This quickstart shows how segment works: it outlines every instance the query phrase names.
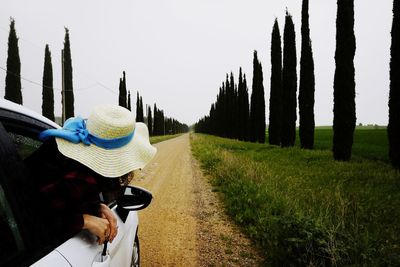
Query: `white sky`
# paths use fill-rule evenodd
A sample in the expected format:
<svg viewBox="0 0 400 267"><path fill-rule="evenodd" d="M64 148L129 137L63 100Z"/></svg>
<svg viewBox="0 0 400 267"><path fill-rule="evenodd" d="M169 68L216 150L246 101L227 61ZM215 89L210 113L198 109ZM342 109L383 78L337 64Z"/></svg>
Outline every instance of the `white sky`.
<svg viewBox="0 0 400 267"><path fill-rule="evenodd" d="M270 43L272 27L277 16L282 36L286 6L292 15L296 28L297 56L299 63L300 53L301 0L149 0L145 1L131 0L108 1L104 0L66 1L42 0L3 0L0 12L0 66L6 68L10 16L15 18L21 62L21 76L41 84L43 71L45 43L49 43L52 55L55 95L55 114L61 115L61 75L60 56L65 34L64 25L70 29L75 101L75 114L87 116L94 105L101 103L118 103L118 83L124 69L127 74L127 88L132 91L132 104L136 104L136 90L142 95L144 104L153 105L155 101L160 109L164 109L165 114L190 125L209 112L210 105L215 101L218 90L227 72L233 71L236 82L240 65L247 76L248 85L251 92L253 50L257 50L263 67L267 115L268 119L270 80ZM387 125L389 83L390 37L393 0L355 0L355 29L357 48L355 61L356 73L356 99L357 123ZM314 56L316 85L315 102L315 117L317 125L333 125L333 89L335 40L336 0L310 0L310 25ZM41 87L22 80L24 105L41 113ZM0 69L0 95L4 96L5 72Z"/></svg>

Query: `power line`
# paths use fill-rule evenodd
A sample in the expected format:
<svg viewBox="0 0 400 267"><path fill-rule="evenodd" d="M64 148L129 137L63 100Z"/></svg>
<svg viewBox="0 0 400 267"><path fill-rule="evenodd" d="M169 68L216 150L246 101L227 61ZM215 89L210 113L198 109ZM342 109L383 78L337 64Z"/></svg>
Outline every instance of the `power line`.
<svg viewBox="0 0 400 267"><path fill-rule="evenodd" d="M102 87L112 93L116 95L118 94L118 93L96 80L91 77L90 79L96 82L95 83L95 84L82 88L73 90L76 91L84 91L92 88L98 85ZM21 79L33 84L43 87L47 88L51 88L50 87L42 85L42 84L31 80L26 78L22 76L11 72L1 67L0 68L1 69L11 74L21 78ZM18 37L18 39L22 40L39 49L43 49L42 48L33 42L25 38ZM0 30L2 30L6 32L9 32L10 31L4 28L5 27L0 26ZM62 89L54 87L53 86L53 90L62 91ZM89 76L91 75L87 75L85 76ZM67 90L65 91L69 91L71 90ZM59 60L57 59L56 59L57 61Z"/></svg>
<svg viewBox="0 0 400 267"><path fill-rule="evenodd" d="M20 78L23 80L38 86L46 88L55 90L56 91L62 91L62 89L56 87L52 87L48 86L42 84L26 78L22 76L12 72L0 66L0 70L1 68L5 72ZM74 91L79 92L87 90L99 85L100 86L106 89L112 93L114 94L118 94L109 88L99 82L96 82L96 83L86 87L80 88L73 90L64 90L67 91Z"/></svg>

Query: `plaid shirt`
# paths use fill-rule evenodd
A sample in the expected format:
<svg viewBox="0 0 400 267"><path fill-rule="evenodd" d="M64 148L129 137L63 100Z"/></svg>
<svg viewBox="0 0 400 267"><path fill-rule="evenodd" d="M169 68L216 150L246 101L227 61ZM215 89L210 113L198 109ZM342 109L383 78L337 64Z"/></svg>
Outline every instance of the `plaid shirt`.
<svg viewBox="0 0 400 267"><path fill-rule="evenodd" d="M64 156L59 152L55 141L52 139L47 141L29 157L25 161L35 185L40 205L40 209L39 216L43 216L45 224L53 238L64 241L76 234L83 228L83 214L99 215L100 199L99 195L100 191L96 179L97 174L81 164Z"/></svg>
<svg viewBox="0 0 400 267"><path fill-rule="evenodd" d="M79 171L72 171L65 174L65 176L60 179L47 184L42 185L40 189L47 206L52 213L50 215L54 221L55 225L61 228L56 230L64 231L70 235L75 234L81 230L83 226L83 214L99 215L99 193L97 184L95 178L89 174Z"/></svg>

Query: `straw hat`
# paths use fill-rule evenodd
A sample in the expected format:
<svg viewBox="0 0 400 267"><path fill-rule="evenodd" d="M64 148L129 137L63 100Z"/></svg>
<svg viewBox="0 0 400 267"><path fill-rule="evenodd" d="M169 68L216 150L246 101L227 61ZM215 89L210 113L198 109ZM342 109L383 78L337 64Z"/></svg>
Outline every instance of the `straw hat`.
<svg viewBox="0 0 400 267"><path fill-rule="evenodd" d="M119 177L136 169L143 168L154 156L156 152L156 148L151 145L149 141L149 135L147 126L143 123L136 123L133 114L128 110L119 106L113 105L105 105L103 106L97 106L93 111L87 120L86 127L89 133L93 136L109 140L124 137L133 133L132 139L126 144L118 148L106 149L93 144L87 145L81 142L75 144L64 139L56 137L56 141L59 151L65 156L75 160L83 164L103 176L108 177Z"/></svg>

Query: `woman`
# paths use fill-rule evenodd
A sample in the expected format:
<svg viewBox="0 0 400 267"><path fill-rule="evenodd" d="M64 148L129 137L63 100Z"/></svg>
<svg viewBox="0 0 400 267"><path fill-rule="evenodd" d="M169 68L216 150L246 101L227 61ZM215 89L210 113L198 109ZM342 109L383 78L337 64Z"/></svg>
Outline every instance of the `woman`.
<svg viewBox="0 0 400 267"><path fill-rule="evenodd" d="M96 236L99 244L113 240L117 234L118 228L115 217L107 205L102 204L100 198L99 179L111 179L120 177L137 169L142 168L152 159L157 149L150 145L147 127L144 123L135 123L135 119L132 113L126 109L115 105L105 105L96 107L87 120L78 117L67 120L62 129L53 129L44 131L40 135L40 139L46 141L31 157L26 160L36 179L37 188L40 192L42 197L42 204L53 212L43 212L49 225L49 230L62 240L69 238L81 230L86 229ZM42 167L44 162L46 168Z"/></svg>

